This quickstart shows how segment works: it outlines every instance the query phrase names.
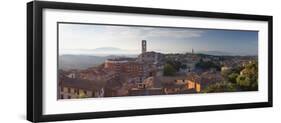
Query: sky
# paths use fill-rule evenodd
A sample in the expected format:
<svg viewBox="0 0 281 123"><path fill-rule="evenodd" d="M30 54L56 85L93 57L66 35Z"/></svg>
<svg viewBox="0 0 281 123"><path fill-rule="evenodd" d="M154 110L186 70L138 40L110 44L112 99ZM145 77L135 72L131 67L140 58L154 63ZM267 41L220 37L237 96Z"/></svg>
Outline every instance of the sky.
<svg viewBox="0 0 281 123"><path fill-rule="evenodd" d="M113 48L120 49L120 52L126 52L129 54L139 54L141 51L141 40L147 40L147 51L154 51L164 53L182 53L191 52L192 48L195 52L207 52L212 51L235 55L258 55L258 31L224 30L209 29L175 28L134 26L114 25L107 25L85 24L79 24L59 23L59 50L60 54L70 54L81 51L95 51L98 49L107 49L106 53L110 54L109 49ZM111 52L113 53L117 50Z"/></svg>

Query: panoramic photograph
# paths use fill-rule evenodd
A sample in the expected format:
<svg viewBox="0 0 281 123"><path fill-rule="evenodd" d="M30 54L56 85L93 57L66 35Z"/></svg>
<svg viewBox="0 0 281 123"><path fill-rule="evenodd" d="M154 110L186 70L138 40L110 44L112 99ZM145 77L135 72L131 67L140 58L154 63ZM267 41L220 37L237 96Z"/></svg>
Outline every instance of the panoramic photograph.
<svg viewBox="0 0 281 123"><path fill-rule="evenodd" d="M258 31L240 30L204 29L199 28L175 27L164 27L121 25L75 23L58 22L58 64L57 99L71 99L94 98L137 96L165 95L180 94L197 94L236 92L258 91Z"/></svg>

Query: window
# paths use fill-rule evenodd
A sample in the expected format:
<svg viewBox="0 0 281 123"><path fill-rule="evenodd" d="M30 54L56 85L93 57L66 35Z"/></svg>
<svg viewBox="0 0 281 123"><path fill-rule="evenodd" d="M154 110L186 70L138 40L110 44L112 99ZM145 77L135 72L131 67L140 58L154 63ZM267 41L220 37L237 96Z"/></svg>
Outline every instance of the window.
<svg viewBox="0 0 281 123"><path fill-rule="evenodd" d="M71 93L75 93L75 89L73 88L71 88Z"/></svg>
<svg viewBox="0 0 281 123"><path fill-rule="evenodd" d="M63 92L67 92L68 91L67 87L63 87Z"/></svg>

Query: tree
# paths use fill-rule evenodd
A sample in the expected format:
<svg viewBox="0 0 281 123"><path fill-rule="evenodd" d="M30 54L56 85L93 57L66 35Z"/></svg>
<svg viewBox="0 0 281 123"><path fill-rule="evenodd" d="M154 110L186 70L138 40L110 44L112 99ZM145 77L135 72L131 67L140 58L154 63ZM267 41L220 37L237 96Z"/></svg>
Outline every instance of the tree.
<svg viewBox="0 0 281 123"><path fill-rule="evenodd" d="M212 84L207 87L202 91L205 93L220 92L230 92L237 91L237 88L235 84L227 82L223 81L225 82L220 82Z"/></svg>
<svg viewBox="0 0 281 123"><path fill-rule="evenodd" d="M240 71L241 71L245 68L241 66L236 66L238 67L235 67L231 70L235 73L240 73Z"/></svg>
<svg viewBox="0 0 281 123"><path fill-rule="evenodd" d="M185 69L187 69L187 65L186 64L182 64L180 68Z"/></svg>
<svg viewBox="0 0 281 123"><path fill-rule="evenodd" d="M249 77L245 75L239 75L236 79L238 85L242 87L246 87L250 86L251 82Z"/></svg>
<svg viewBox="0 0 281 123"><path fill-rule="evenodd" d="M220 69L219 65L218 65L213 62L209 61L205 62L201 60L197 63L196 62L196 66L195 64L196 68L198 68L202 69L207 70L211 68L214 68L218 70Z"/></svg>
<svg viewBox="0 0 281 123"><path fill-rule="evenodd" d="M236 79L237 85L239 85L242 90L250 91L253 90L257 90L258 88L258 66L257 62L252 62L248 64L247 64L243 70L241 71L241 75L239 75Z"/></svg>
<svg viewBox="0 0 281 123"><path fill-rule="evenodd" d="M166 63L170 65L177 71L181 70L180 69L181 67L182 69L183 65L180 61L171 60L168 60Z"/></svg>
<svg viewBox="0 0 281 123"><path fill-rule="evenodd" d="M228 75L228 81L230 81L232 83L237 83L236 80L236 78L240 75L237 73L232 73Z"/></svg>
<svg viewBox="0 0 281 123"><path fill-rule="evenodd" d="M169 64L165 64L164 67L164 71L163 72L164 76L174 76L176 72L175 68L173 68L173 66Z"/></svg>
<svg viewBox="0 0 281 123"><path fill-rule="evenodd" d="M227 80L228 80L228 76L233 72L229 69L227 70L223 70L221 71L221 75Z"/></svg>

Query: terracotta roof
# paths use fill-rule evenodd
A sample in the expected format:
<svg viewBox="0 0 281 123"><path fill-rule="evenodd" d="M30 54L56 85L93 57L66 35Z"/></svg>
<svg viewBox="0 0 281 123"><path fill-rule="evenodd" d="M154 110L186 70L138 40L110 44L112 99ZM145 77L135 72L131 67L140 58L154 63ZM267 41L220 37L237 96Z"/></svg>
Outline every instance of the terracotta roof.
<svg viewBox="0 0 281 123"><path fill-rule="evenodd" d="M164 94L164 93L163 89L159 88L153 88L149 89L133 89L129 91L129 95L132 96L136 96L151 95L160 95Z"/></svg>
<svg viewBox="0 0 281 123"><path fill-rule="evenodd" d="M172 83L176 81L177 80L185 80L186 78L186 76L161 76L159 77L155 77L155 81L161 81L163 83Z"/></svg>
<svg viewBox="0 0 281 123"><path fill-rule="evenodd" d="M94 82L88 80L78 79L69 78L65 78L61 81L60 82L60 86L74 88L88 90L93 91L91 90L95 90L97 89L94 83Z"/></svg>

